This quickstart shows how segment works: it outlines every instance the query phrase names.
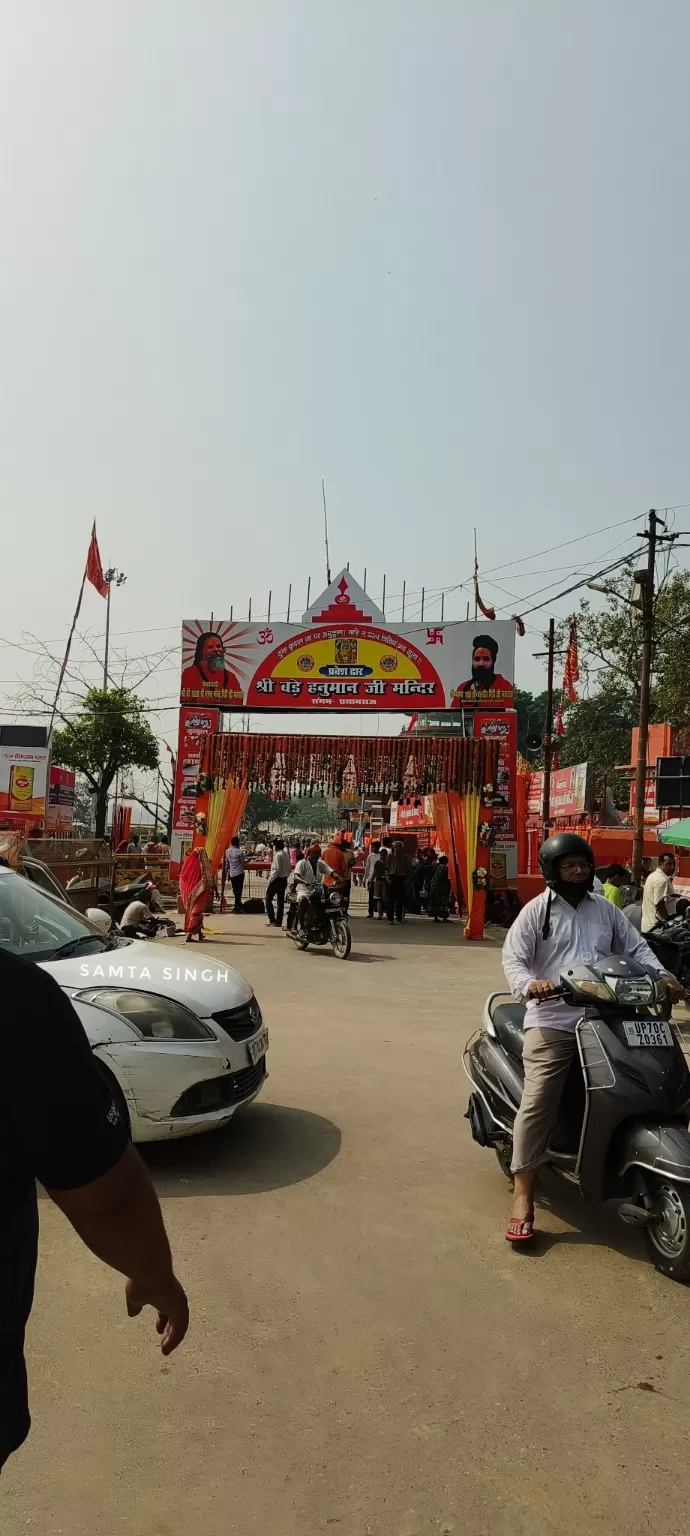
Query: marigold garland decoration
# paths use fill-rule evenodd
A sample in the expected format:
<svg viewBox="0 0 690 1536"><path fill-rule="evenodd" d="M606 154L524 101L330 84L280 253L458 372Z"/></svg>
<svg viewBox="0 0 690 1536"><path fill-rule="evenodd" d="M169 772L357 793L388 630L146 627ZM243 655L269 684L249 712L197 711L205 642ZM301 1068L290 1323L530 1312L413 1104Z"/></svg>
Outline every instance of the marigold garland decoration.
<svg viewBox="0 0 690 1536"><path fill-rule="evenodd" d="M278 799L316 795L333 796L342 793L344 779L349 790L359 795L401 798L405 794L431 794L451 789L461 794L479 793L496 782L498 742L483 739L461 738L358 737L254 734L218 733L207 738L208 754L203 763L208 766L210 783L214 788L224 787L228 779L252 792L259 791Z"/></svg>

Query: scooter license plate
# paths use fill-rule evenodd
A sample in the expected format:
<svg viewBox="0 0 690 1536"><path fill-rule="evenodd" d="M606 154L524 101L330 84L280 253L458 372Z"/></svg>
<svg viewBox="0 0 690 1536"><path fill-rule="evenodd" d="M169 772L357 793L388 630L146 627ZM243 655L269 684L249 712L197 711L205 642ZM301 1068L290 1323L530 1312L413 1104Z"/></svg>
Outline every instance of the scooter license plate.
<svg viewBox="0 0 690 1536"><path fill-rule="evenodd" d="M670 1047L674 1045L674 1038L669 1024L662 1020L636 1020L623 1023L627 1042L629 1046L664 1047Z"/></svg>

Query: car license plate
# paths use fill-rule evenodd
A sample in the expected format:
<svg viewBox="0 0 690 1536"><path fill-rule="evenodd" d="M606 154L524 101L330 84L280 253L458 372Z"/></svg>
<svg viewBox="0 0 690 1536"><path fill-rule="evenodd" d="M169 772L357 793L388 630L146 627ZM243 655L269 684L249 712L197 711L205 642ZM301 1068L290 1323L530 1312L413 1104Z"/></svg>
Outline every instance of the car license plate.
<svg viewBox="0 0 690 1536"><path fill-rule="evenodd" d="M628 1046L665 1047L670 1047L674 1045L674 1039L670 1026L666 1021L658 1020L638 1020L623 1023Z"/></svg>
<svg viewBox="0 0 690 1536"><path fill-rule="evenodd" d="M264 1028L259 1035L255 1039L248 1042L248 1049L249 1055L252 1065L256 1065L258 1061L265 1053L268 1047L269 1040L268 1029Z"/></svg>

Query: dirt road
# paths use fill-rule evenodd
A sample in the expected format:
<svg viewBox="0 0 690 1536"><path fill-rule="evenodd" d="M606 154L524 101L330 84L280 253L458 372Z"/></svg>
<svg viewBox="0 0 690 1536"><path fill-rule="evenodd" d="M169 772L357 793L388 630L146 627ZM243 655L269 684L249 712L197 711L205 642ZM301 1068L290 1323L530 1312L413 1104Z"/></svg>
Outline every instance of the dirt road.
<svg viewBox="0 0 690 1536"><path fill-rule="evenodd" d="M193 1328L180 1352L166 1363L157 1354L152 1320L126 1320L119 1281L86 1253L49 1201L42 1201L41 1259L29 1351L34 1426L30 1441L3 1474L0 1501L2 1536L92 1536L97 1527L109 1536L423 1536L472 1532L472 1536L675 1535L687 1531L690 1291L662 1280L647 1263L638 1237L608 1215L593 1214L559 1185L546 1186L538 1223L547 1233L538 1254L514 1253L502 1239L508 1188L492 1156L474 1147L462 1115L468 1095L459 1057L485 995L500 975L496 945L463 945L457 933L414 919L400 931L355 918L353 958L343 965L324 952L302 954L255 918L214 919L210 951L237 965L254 983L271 1029L270 1078L262 1099L224 1133L148 1153L193 1309Z"/></svg>

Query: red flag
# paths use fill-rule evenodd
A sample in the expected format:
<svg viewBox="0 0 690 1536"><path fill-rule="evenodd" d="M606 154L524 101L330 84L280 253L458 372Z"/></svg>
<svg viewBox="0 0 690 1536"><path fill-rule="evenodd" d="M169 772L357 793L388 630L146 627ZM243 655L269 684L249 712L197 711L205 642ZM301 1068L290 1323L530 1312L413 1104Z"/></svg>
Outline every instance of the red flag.
<svg viewBox="0 0 690 1536"><path fill-rule="evenodd" d="M575 683L579 681L578 655L576 622L573 618L571 622L563 676L563 692L571 703L577 703L577 695L575 689Z"/></svg>
<svg viewBox="0 0 690 1536"><path fill-rule="evenodd" d="M86 564L86 577L102 597L107 597L109 584L105 581L101 561L96 534L96 525L94 520Z"/></svg>
<svg viewBox="0 0 690 1536"><path fill-rule="evenodd" d="M475 556L474 581L474 587L475 601L479 610L489 621L495 621L496 617L494 606L485 605L480 596L478 581L478 566Z"/></svg>
<svg viewBox="0 0 690 1536"><path fill-rule="evenodd" d="M555 715L553 731L555 736L563 736L565 733L562 710L562 701L559 701Z"/></svg>

